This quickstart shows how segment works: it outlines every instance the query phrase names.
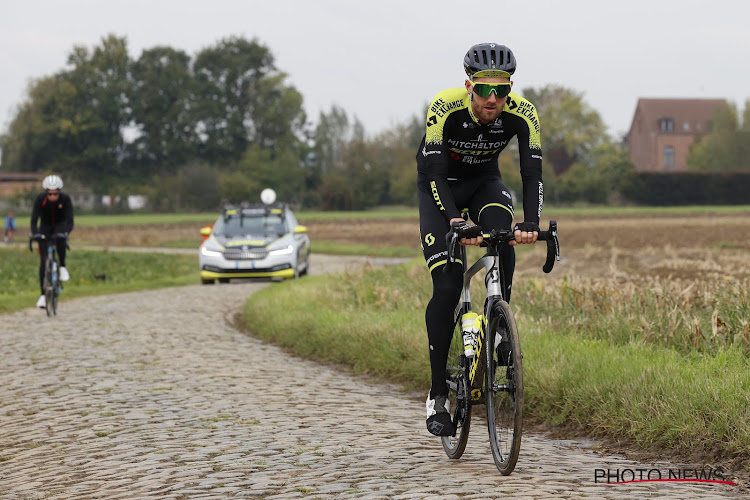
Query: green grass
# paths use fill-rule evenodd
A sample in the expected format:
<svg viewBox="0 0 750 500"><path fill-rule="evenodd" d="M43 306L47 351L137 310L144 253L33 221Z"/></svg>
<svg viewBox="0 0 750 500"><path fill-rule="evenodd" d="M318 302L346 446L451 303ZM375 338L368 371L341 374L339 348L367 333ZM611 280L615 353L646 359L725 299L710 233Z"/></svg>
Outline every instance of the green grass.
<svg viewBox="0 0 750 500"><path fill-rule="evenodd" d="M750 362L738 348L722 349L710 357L695 353L685 356L673 350L636 342L625 345L615 345L603 340L583 339L574 332L553 333L521 323L526 404L534 415L554 425L576 423L596 435L627 439L645 448L673 447L688 451L698 449L706 450L706 457L719 450L724 457L747 456L750 445Z"/></svg>
<svg viewBox="0 0 750 500"><path fill-rule="evenodd" d="M97 251L74 250L68 252L66 264L71 274L71 280L66 283L60 297L63 309L65 300L69 298L191 284L198 283L197 256L140 253ZM7 312L33 306L40 294L38 276L39 257L35 249L33 253L22 247L0 248L0 313ZM99 274L106 274L106 281L101 281L93 277Z"/></svg>
<svg viewBox="0 0 750 500"><path fill-rule="evenodd" d="M518 283L514 302L526 309L539 308L539 314L518 314L524 357L527 415L557 425L575 424L592 435L606 436L656 451L665 447L687 451L704 448L708 458L748 458L750 440L750 361L739 345L723 344L704 351L683 351L636 335L626 339L594 338L560 322L550 323L547 318L566 313L555 303L530 302L528 288L538 286L530 279L527 284ZM250 297L243 312L244 322L254 334L316 360L349 365L355 372L371 374L385 381L400 383L407 389L428 390L430 378L424 310L432 289L422 259L415 259L405 265L317 277L264 289ZM659 311L636 310L637 314L659 315ZM482 300L480 287L473 293L474 299ZM295 314L288 314L289 304L294 304Z"/></svg>

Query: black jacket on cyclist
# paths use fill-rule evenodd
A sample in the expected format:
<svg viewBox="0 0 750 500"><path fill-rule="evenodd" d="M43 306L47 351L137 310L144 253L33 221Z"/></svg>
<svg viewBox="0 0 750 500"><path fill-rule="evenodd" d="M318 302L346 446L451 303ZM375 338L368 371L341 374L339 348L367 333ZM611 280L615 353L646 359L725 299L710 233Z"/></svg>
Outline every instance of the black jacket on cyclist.
<svg viewBox="0 0 750 500"><path fill-rule="evenodd" d="M31 223L31 234L41 233L48 237L55 233L69 233L73 230L74 224L73 206L71 198L66 194L61 192L57 201L53 202L47 197L46 192L43 192L35 199L32 210Z"/></svg>

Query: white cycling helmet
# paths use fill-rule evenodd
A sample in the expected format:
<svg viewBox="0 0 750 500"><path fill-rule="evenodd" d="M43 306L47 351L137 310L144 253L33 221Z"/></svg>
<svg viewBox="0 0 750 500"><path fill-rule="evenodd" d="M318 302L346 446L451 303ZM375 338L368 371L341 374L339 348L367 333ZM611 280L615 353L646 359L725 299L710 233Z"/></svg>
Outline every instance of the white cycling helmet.
<svg viewBox="0 0 750 500"><path fill-rule="evenodd" d="M45 190L61 190L63 187L63 181L59 176L55 175L50 175L45 177L43 181L42 185Z"/></svg>

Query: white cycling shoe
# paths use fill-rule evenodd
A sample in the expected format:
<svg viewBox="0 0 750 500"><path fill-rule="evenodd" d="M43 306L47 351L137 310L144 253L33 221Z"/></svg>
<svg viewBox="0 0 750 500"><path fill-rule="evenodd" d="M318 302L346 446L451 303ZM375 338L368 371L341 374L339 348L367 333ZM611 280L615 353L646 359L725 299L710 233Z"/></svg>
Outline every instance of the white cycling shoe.
<svg viewBox="0 0 750 500"><path fill-rule="evenodd" d="M41 295L37 301L36 306L36 307L44 309L46 306L46 299L45 295Z"/></svg>
<svg viewBox="0 0 750 500"><path fill-rule="evenodd" d="M59 270L60 280L64 282L69 281L70 277L68 270L64 267L60 267Z"/></svg>
<svg viewBox="0 0 750 500"><path fill-rule="evenodd" d="M446 396L437 395L435 399L431 399L429 393L426 402L427 418L426 423L428 431L433 435L442 436L451 436L455 434L455 430L452 421L450 413L450 406Z"/></svg>

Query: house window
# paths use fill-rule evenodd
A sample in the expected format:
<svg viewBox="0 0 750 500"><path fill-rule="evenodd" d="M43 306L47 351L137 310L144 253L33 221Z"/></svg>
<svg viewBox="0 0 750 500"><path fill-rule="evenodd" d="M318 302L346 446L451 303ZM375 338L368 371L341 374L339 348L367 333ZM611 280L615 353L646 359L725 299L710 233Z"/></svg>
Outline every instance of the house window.
<svg viewBox="0 0 750 500"><path fill-rule="evenodd" d="M664 167L669 168L674 167L674 148L671 146L665 146L664 149Z"/></svg>
<svg viewBox="0 0 750 500"><path fill-rule="evenodd" d="M663 133L669 133L673 132L674 128L674 123L672 119L670 118L662 118L660 121L660 131Z"/></svg>

